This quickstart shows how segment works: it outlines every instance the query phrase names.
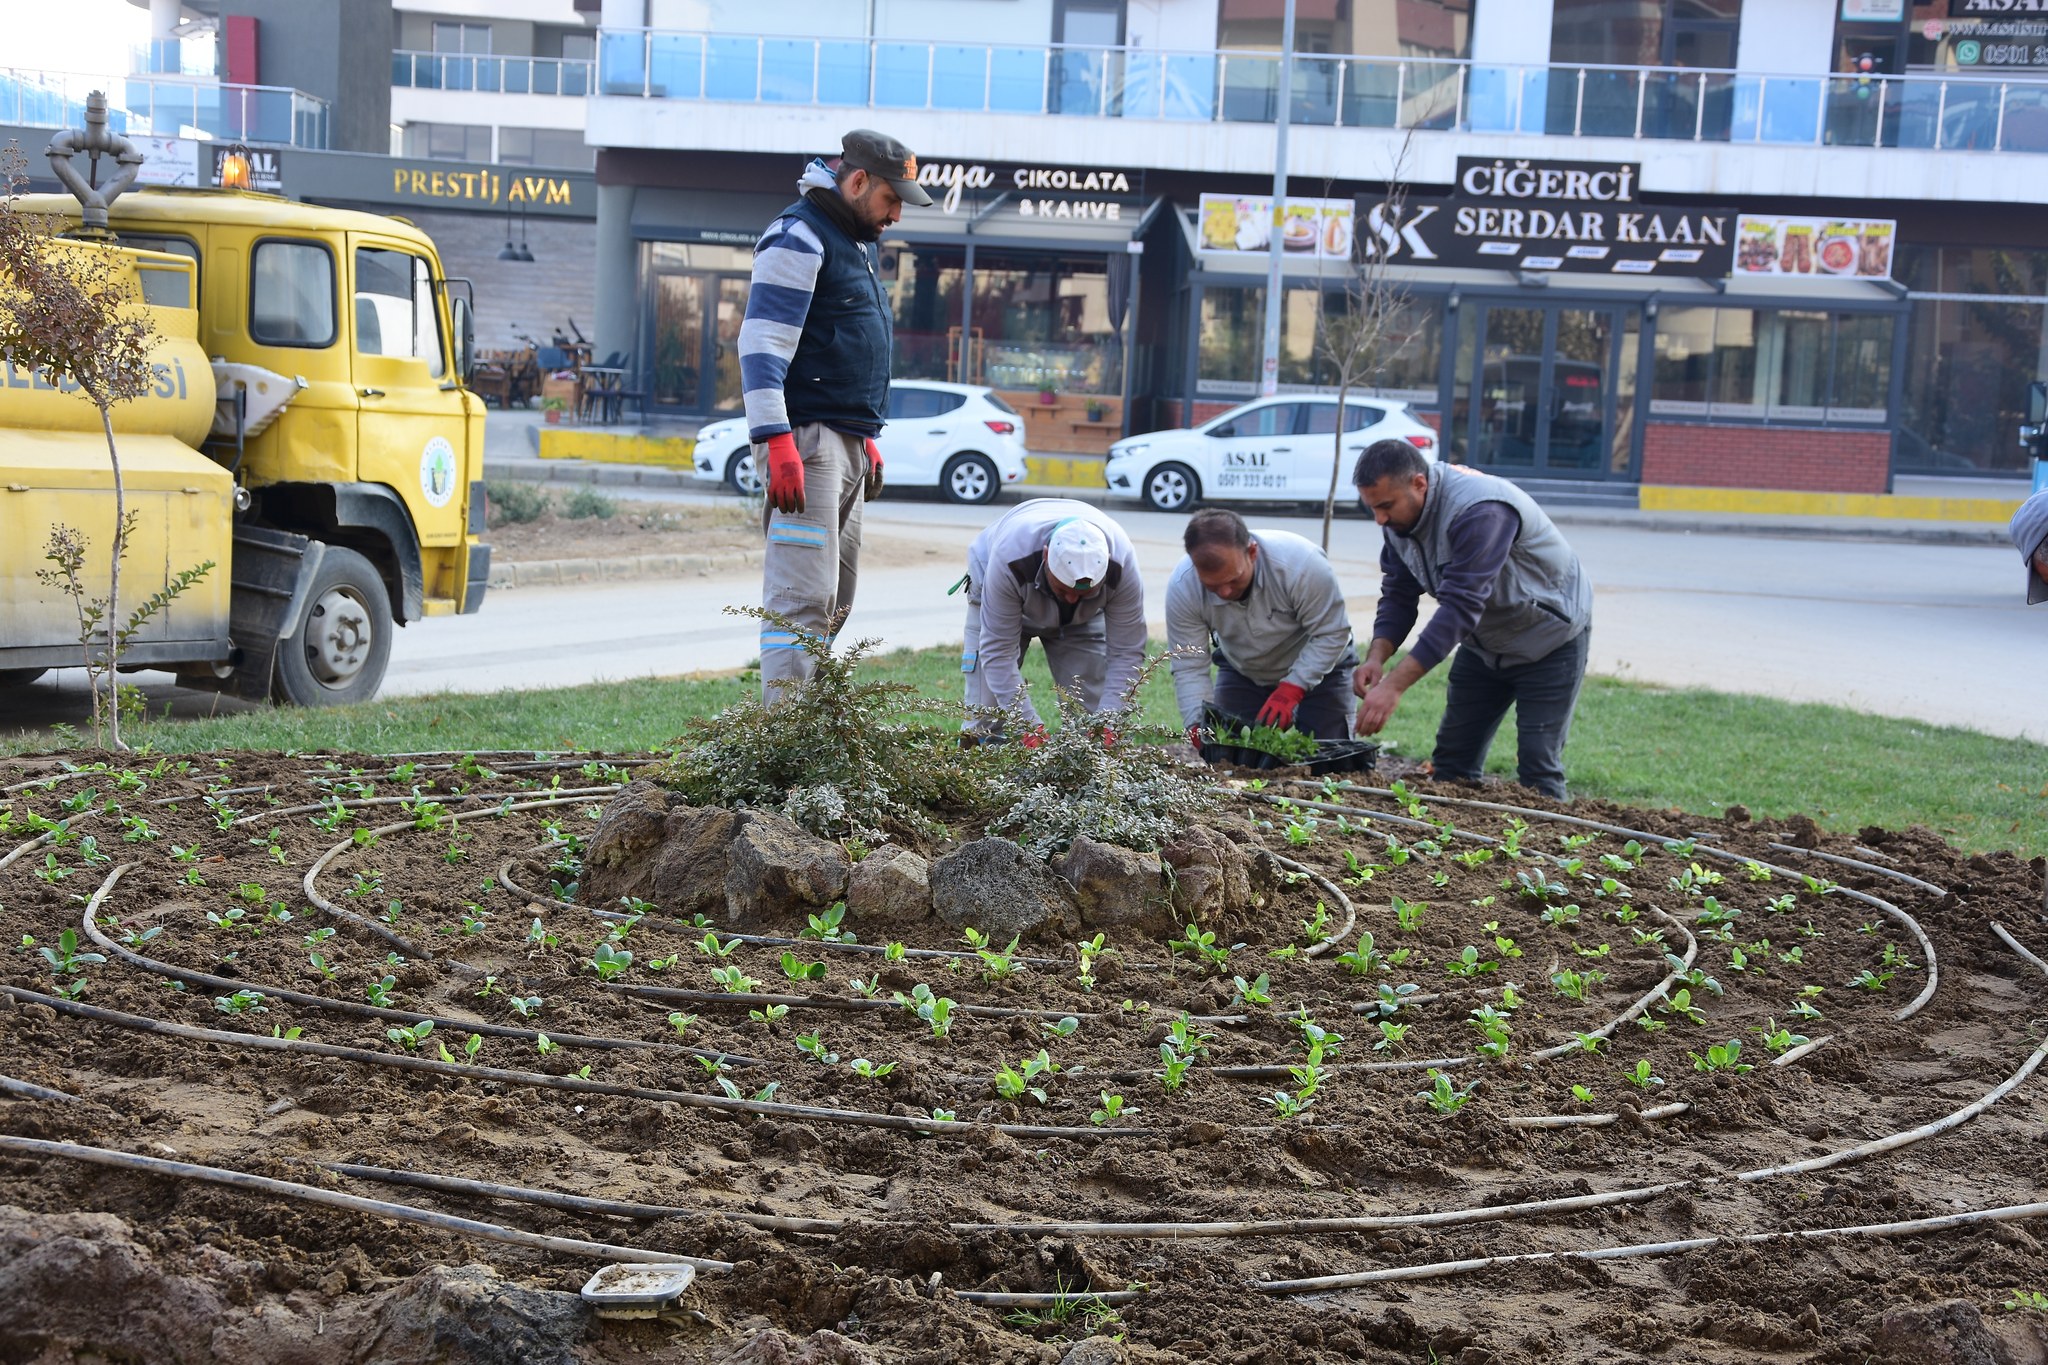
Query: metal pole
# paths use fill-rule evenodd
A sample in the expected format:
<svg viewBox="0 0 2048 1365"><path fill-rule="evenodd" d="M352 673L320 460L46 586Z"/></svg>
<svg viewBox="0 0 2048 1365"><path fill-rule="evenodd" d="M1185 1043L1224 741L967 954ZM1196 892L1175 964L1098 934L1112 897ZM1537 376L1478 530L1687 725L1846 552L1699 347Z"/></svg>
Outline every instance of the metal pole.
<svg viewBox="0 0 2048 1365"><path fill-rule="evenodd" d="M1466 80L1469 73L1469 67L1461 64L1456 71L1455 103L1454 120L1452 126L1452 130L1462 130L1465 123Z"/></svg>
<svg viewBox="0 0 2048 1365"><path fill-rule="evenodd" d="M1284 241L1284 225L1288 178L1288 133L1291 110L1292 61L1296 20L1296 0L1285 0L1279 79L1279 104L1276 114L1275 168L1266 293L1261 395L1269 397L1277 394L1282 302L1281 289Z"/></svg>
<svg viewBox="0 0 2048 1365"><path fill-rule="evenodd" d="M1946 107L1947 81L1942 81L1939 87L1938 94L1937 116L1935 124L1935 134L1933 142L1933 150L1940 150L1943 142Z"/></svg>
<svg viewBox="0 0 2048 1365"><path fill-rule="evenodd" d="M2002 136L2005 119L2009 86L2002 81L1999 88L1999 106L1997 116L1993 150L1997 151L2002 150Z"/></svg>
<svg viewBox="0 0 2048 1365"><path fill-rule="evenodd" d="M1879 84L1879 99L1876 117L1876 131L1873 146L1879 148L1884 147L1884 125L1889 81L1880 79Z"/></svg>
<svg viewBox="0 0 2048 1365"><path fill-rule="evenodd" d="M1582 136L1583 100L1587 71L1582 66L1577 72L1573 137Z"/></svg>
<svg viewBox="0 0 2048 1365"><path fill-rule="evenodd" d="M1703 134L1706 86L1706 72L1701 72L1698 78L1698 91L1696 99L1695 142L1703 141Z"/></svg>
<svg viewBox="0 0 2048 1365"><path fill-rule="evenodd" d="M1643 129L1647 83L1647 73L1639 68L1635 73L1638 89L1638 95L1636 103L1634 130L1634 138L1640 140L1643 135Z"/></svg>

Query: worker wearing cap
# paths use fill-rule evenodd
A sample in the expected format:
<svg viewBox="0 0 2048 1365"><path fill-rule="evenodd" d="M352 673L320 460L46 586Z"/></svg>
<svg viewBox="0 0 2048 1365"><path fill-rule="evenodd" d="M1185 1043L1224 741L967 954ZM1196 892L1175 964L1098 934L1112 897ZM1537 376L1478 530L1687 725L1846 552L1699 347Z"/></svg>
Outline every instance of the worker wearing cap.
<svg viewBox="0 0 2048 1365"><path fill-rule="evenodd" d="M1143 584L1134 548L1122 528L1102 510L1070 499L1033 499L1020 504L983 530L970 545L966 580L968 603L962 658L967 706L974 712L964 730L969 737L991 735L1000 728L997 713L1018 717L1028 736L1043 729L1039 713L1023 690L1021 663L1032 639L1040 642L1056 685L1074 692L1091 713L1120 706L1142 667L1146 635Z"/></svg>
<svg viewBox="0 0 2048 1365"><path fill-rule="evenodd" d="M799 200L776 217L756 244L747 309L738 340L743 398L756 470L768 474L763 604L797 628L764 621L760 639L763 702L776 702L782 689L808 678L813 667L797 633L828 638L855 596L863 501L879 496L884 478L876 441L886 417L893 349L893 319L880 276L876 241L907 204L925 206L933 202L918 184L915 158L903 145L877 132L856 130L845 135L840 158L811 160L799 180Z"/></svg>
<svg viewBox="0 0 2048 1365"><path fill-rule="evenodd" d="M1191 516L1182 536L1187 556L1173 571L1166 592L1167 633L1176 699L1192 745L1209 700L1225 715L1304 732L1319 739L1341 740L1348 735L1355 702L1349 682L1357 660L1343 593L1328 558L1314 542L1281 530L1251 530L1236 512L1210 507ZM1212 657L1217 675L1210 683Z"/></svg>
<svg viewBox="0 0 2048 1365"><path fill-rule="evenodd" d="M2010 535L2027 568L2027 604L2032 605L2048 601L2048 490L2034 494L2022 503L2010 523Z"/></svg>

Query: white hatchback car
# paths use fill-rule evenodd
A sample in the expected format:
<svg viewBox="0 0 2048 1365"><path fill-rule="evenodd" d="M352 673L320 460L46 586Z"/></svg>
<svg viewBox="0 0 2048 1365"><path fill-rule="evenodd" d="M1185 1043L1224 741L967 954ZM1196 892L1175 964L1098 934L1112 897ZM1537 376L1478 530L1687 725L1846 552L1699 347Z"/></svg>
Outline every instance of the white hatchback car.
<svg viewBox="0 0 2048 1365"><path fill-rule="evenodd" d="M1026 476L1026 452L1022 437L1023 419L994 391L986 387L931 381L896 380L891 385L887 424L876 442L882 453L887 487L937 487L948 500L958 503L988 503L1003 486L1021 483ZM744 417L707 423L697 434L694 456L697 479L722 482L743 494L759 493L762 484L755 470Z"/></svg>
<svg viewBox="0 0 2048 1365"><path fill-rule="evenodd" d="M1227 411L1198 428L1168 430L1130 437L1112 445L1103 476L1112 495L1139 497L1156 511L1183 511L1202 499L1322 502L1329 489L1338 402L1332 396L1302 395L1259 400ZM1409 414L1405 401L1373 398L1346 402L1339 492L1357 455L1376 440L1405 438L1433 464L1437 449L1436 431Z"/></svg>

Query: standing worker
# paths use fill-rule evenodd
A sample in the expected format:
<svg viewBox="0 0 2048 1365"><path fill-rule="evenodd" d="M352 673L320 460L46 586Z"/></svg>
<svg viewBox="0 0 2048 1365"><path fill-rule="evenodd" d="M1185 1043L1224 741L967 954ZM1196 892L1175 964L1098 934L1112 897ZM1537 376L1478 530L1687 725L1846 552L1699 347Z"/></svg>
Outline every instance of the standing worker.
<svg viewBox="0 0 2048 1365"><path fill-rule="evenodd" d="M1345 739L1355 703L1348 683L1357 660L1342 591L1327 557L1311 540L1280 530L1251 531L1236 512L1213 508L1197 512L1185 526L1183 541L1187 556L1173 571L1166 593L1167 633L1176 698L1191 745L1198 745L1204 703L1212 699L1220 712L1264 725L1295 728L1319 739ZM1211 645L1216 672L1213 690L1210 682Z"/></svg>
<svg viewBox="0 0 2048 1365"><path fill-rule="evenodd" d="M963 741L994 737L1001 726L996 713L1016 714L1024 725L1027 746L1044 732L1040 716L1023 687L1020 665L1032 639L1040 641L1056 686L1075 692L1091 714L1119 704L1142 668L1146 638L1143 583L1134 549L1122 528L1099 508L1071 499L1032 499L1018 505L982 531L970 545L965 583L968 601L962 656L966 703L973 712L963 730Z"/></svg>
<svg viewBox="0 0 2048 1365"><path fill-rule="evenodd" d="M925 206L933 201L917 183L916 159L902 144L871 130L846 133L836 164L819 157L808 164L798 183L800 198L772 222L756 244L746 316L737 338L743 395L755 468L768 471L763 604L808 634L828 638L854 598L861 537L861 504L878 496L883 484L882 459L874 441L886 421L894 328L874 245L907 204ZM763 700L773 705L784 688L809 678L813 666L794 631L764 622L760 635Z"/></svg>
<svg viewBox="0 0 2048 1365"><path fill-rule="evenodd" d="M1499 724L1511 703L1516 709L1519 782L1560 801L1567 798L1562 756L1588 659L1593 590L1575 553L1546 514L1516 484L1457 466L1429 466L1407 441L1382 439L1361 454L1353 474L1358 496L1384 530L1381 599L1366 660L1353 676L1358 697L1357 734L1376 734L1393 714L1406 690L1455 649L1433 760L1436 777L1476 782ZM1436 598L1439 606L1408 655L1390 671L1385 667L1415 625L1423 592Z"/></svg>
<svg viewBox="0 0 2048 1365"><path fill-rule="evenodd" d="M2027 567L2027 603L2033 605L2048 601L2048 490L2032 495L2020 505L2010 524L2010 536Z"/></svg>

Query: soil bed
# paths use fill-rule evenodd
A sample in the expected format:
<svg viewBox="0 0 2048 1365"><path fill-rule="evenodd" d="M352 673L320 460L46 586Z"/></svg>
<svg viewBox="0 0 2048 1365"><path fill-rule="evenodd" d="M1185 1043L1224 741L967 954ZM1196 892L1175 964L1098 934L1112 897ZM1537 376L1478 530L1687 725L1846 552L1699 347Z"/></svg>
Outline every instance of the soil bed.
<svg viewBox="0 0 2048 1365"><path fill-rule="evenodd" d="M671 554L734 555L734 573L758 573L758 566L737 559L739 552L761 550L763 539L758 505L731 498L711 503L651 502L634 499L608 499L615 509L610 517L565 515L572 492L552 489L548 508L531 521L504 521L494 510L488 534L495 562L503 564L573 559L602 559ZM872 568L918 564L941 558L949 564L960 555L916 541L869 532L865 539L863 561Z"/></svg>
<svg viewBox="0 0 2048 1365"><path fill-rule="evenodd" d="M568 904L580 845L636 759L498 754L418 758L232 753L78 771L58 756L0 763L4 805L3 859L63 820L65 832L0 866L0 1073L80 1100L0 1096L0 1133L192 1162L550 1235L731 1263L702 1271L669 1317L599 1322L573 1296L602 1261L245 1190L0 1148L0 1359L1096 1361L1827 1361L2045 1358L2039 1311L2004 1309L2016 1291L2048 1290L2041 1222L1986 1223L1903 1236L1741 1242L1750 1235L1890 1223L2031 1202L2048 1181L2037 1074L1953 1129L1810 1171L1732 1179L1917 1129L1983 1099L2037 1056L2048 977L1995 937L1994 922L2046 953L2039 871L2009 855L1963 856L1923 829L1823 836L1811 826L1574 804L1568 814L1655 834L1646 846L1563 823L1452 804L1472 796L1543 807L1510 789L1418 788L1419 807L1344 787L1270 781L1261 794L1349 806L1343 813L1239 797L1212 824L1240 848L1296 859L1336 883L1357 913L1344 938L1345 910L1312 879L1278 876L1253 904L1205 919L1224 964L1127 930L1082 982L1071 938L1026 940L1006 971L940 924L842 925L857 944L737 942L721 915L693 925L655 907L616 940L617 921ZM1696 1249L1643 1259L1538 1261L1295 1295L1261 1292L1274 1281L1709 1238ZM675 1210L628 1216L372 1180L330 1166L384 1168ZM97 907L105 962L50 964L112 870L127 867ZM58 992L82 980L80 1004L231 1036L180 1038L66 1011ZM959 1004L947 1037L890 1000L921 984ZM1372 1220L1631 1191L1589 1206L1387 1223ZM1209 1037L1178 1092L1157 1079L1176 1026ZM1324 1031L1323 1069L1298 1117L1281 1117L1275 1092L1301 1103L1309 1024ZM1060 1069L1012 1100L994 1079L1042 1050ZM1262 1223L1231 1237L1051 1225ZM1825 1044L1773 1066L1766 1021ZM1463 1107L1441 1114L1422 1098L1432 1060ZM1813 858L1813 848L1916 877L1939 890ZM306 893L306 872L353 831L405 825L332 854ZM1733 1038L1747 1072L1695 1067ZM391 1034L425 1016L442 1021L412 1049ZM1052 1296L1037 1307L972 1302L987 1292ZM1847 891L1889 901L1932 940L1933 963L1908 923ZM360 1054L269 1049L273 1034ZM1500 1059L1476 1055L1490 1022L1506 1036ZM1405 824L1419 815L1508 846ZM440 1070L404 1070L366 1058L442 1060ZM1672 980L1690 945L1704 982ZM631 952L610 983L591 963ZM400 1016L342 1012L377 998ZM1381 989L1405 1002L1380 1028Z"/></svg>

